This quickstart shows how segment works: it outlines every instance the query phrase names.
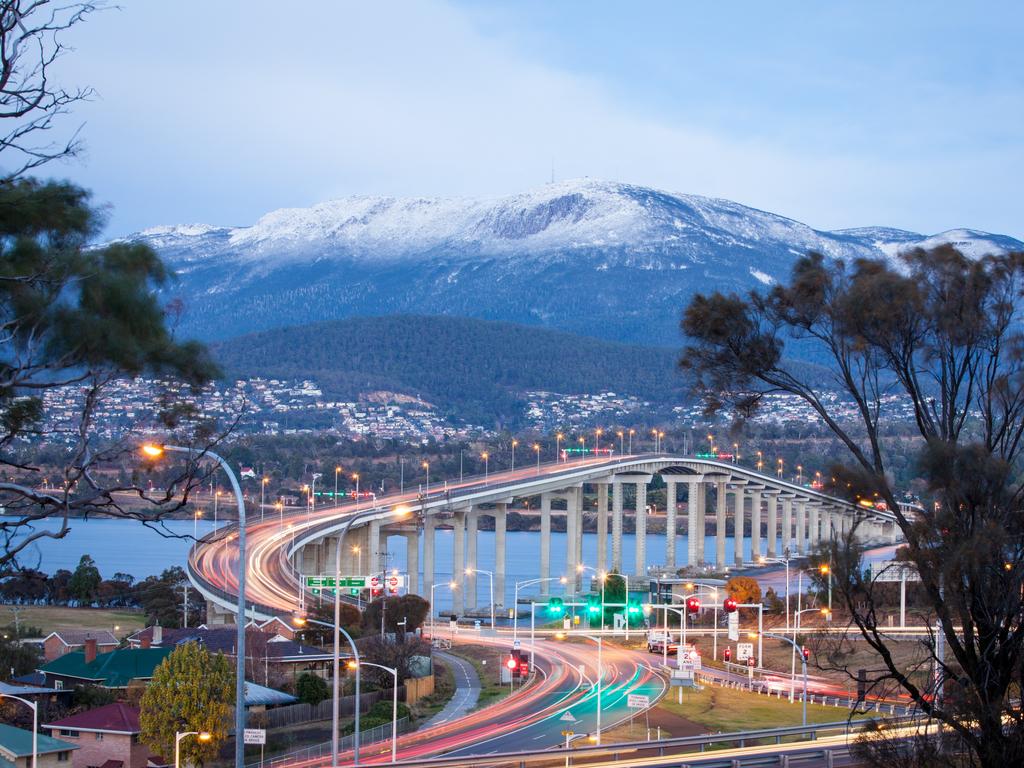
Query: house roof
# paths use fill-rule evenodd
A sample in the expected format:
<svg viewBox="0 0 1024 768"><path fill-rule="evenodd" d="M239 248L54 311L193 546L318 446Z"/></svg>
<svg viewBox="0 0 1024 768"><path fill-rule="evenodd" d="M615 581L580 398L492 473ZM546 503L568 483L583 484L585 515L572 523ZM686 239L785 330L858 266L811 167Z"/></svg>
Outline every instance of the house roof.
<svg viewBox="0 0 1024 768"><path fill-rule="evenodd" d="M0 748L9 754L13 754L15 758L31 756L32 752L32 731L4 724L0 724ZM39 734L37 738L37 748L38 754L45 754L70 750L78 749L78 746L55 738Z"/></svg>
<svg viewBox="0 0 1024 768"><path fill-rule="evenodd" d="M124 703L115 703L82 712L60 720L45 724L44 728L58 728L126 734L136 734L140 732L139 719L139 709Z"/></svg>
<svg viewBox="0 0 1024 768"><path fill-rule="evenodd" d="M284 692L257 684L250 681L246 681L245 686L245 693L244 697L246 706L270 706L295 703L299 700L294 696Z"/></svg>
<svg viewBox="0 0 1024 768"><path fill-rule="evenodd" d="M119 643L118 639L108 630L100 629L69 629L65 630L59 630L52 632L44 638L44 642L55 636L68 647L84 645L85 641L89 639L96 639L98 645L102 646L109 645L117 646Z"/></svg>
<svg viewBox="0 0 1024 768"><path fill-rule="evenodd" d="M0 696L9 695L29 696L43 694L48 695L65 692L51 687L31 685L17 685L5 682L0 682Z"/></svg>
<svg viewBox="0 0 1024 768"><path fill-rule="evenodd" d="M237 629L233 626L206 628L208 627L163 629L161 647L180 645L192 641L199 643L212 652L219 652L229 655L234 655L237 642ZM270 661L284 662L317 661L332 658L331 654L316 647L302 644L281 636L264 634L266 638L266 655ZM148 627L128 637L130 642L140 642L146 638L152 638L152 627ZM250 639L247 655L252 656ZM251 630L247 638L254 637ZM262 656L262 648L258 654Z"/></svg>
<svg viewBox="0 0 1024 768"><path fill-rule="evenodd" d="M97 655L92 662L86 664L84 651L73 651L57 658L40 667L40 671L49 675L64 676L98 683L111 688L126 687L131 680L152 678L155 668L174 650L170 646L156 648L124 648Z"/></svg>

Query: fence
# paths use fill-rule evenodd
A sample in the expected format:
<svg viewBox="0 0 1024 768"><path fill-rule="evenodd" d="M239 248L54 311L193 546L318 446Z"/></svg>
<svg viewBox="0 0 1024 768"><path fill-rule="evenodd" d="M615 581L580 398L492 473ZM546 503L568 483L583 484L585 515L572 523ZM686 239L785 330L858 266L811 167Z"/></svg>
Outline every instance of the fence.
<svg viewBox="0 0 1024 768"><path fill-rule="evenodd" d="M273 728L330 719L332 715L332 699L327 699L316 705L302 703L280 706L258 713L249 713L254 726L259 723L258 727ZM389 704L392 700L392 689L388 688L361 694L361 712L367 712L377 701L386 700ZM342 697L339 703L339 711L342 716L354 715L355 708L355 695ZM399 700L403 702L405 693L403 684L399 689Z"/></svg>
<svg viewBox="0 0 1024 768"><path fill-rule="evenodd" d="M329 741L302 749L275 756L264 761L246 764L245 768L274 768L303 761L322 760L330 760L332 752L332 745ZM392 723L383 724L360 732L360 745L362 746L390 739L392 732ZM344 752L352 750L354 746L354 735L348 735L339 739L339 751ZM408 718L402 718L397 721L397 731L400 735L413 729Z"/></svg>

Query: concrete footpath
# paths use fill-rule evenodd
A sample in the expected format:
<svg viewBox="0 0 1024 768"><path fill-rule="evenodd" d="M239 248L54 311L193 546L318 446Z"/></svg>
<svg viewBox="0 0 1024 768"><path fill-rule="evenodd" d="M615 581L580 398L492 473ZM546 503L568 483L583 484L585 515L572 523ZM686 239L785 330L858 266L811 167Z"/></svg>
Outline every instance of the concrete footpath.
<svg viewBox="0 0 1024 768"><path fill-rule="evenodd" d="M433 654L447 665L452 672L455 683L455 693L444 708L417 730L423 730L459 719L466 714L476 706L480 695L481 684L474 666L469 662L462 658L446 652L434 649Z"/></svg>

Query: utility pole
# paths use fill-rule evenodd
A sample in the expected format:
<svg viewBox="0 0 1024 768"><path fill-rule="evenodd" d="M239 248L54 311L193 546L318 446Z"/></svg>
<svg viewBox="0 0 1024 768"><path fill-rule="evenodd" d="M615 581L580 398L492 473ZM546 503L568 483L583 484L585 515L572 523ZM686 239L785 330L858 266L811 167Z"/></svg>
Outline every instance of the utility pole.
<svg viewBox="0 0 1024 768"><path fill-rule="evenodd" d="M188 595L189 585L186 583L182 585L183 593L183 627L188 627Z"/></svg>

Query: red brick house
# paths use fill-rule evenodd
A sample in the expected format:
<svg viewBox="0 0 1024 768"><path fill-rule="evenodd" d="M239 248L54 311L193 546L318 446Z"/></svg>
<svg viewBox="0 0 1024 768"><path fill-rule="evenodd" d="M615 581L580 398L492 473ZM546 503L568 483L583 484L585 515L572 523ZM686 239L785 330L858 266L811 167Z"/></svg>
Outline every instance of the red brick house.
<svg viewBox="0 0 1024 768"><path fill-rule="evenodd" d="M83 650L87 640L94 638L97 642L97 652L106 653L118 647L119 641L109 630L88 629L84 630L71 629L54 631L47 636L43 642L45 662L51 661L69 652Z"/></svg>
<svg viewBox="0 0 1024 768"><path fill-rule="evenodd" d="M41 728L50 730L51 735L78 747L73 753L71 768L146 768L152 756L147 747L139 742L139 709L123 703L115 703L83 712L57 721L44 724Z"/></svg>

